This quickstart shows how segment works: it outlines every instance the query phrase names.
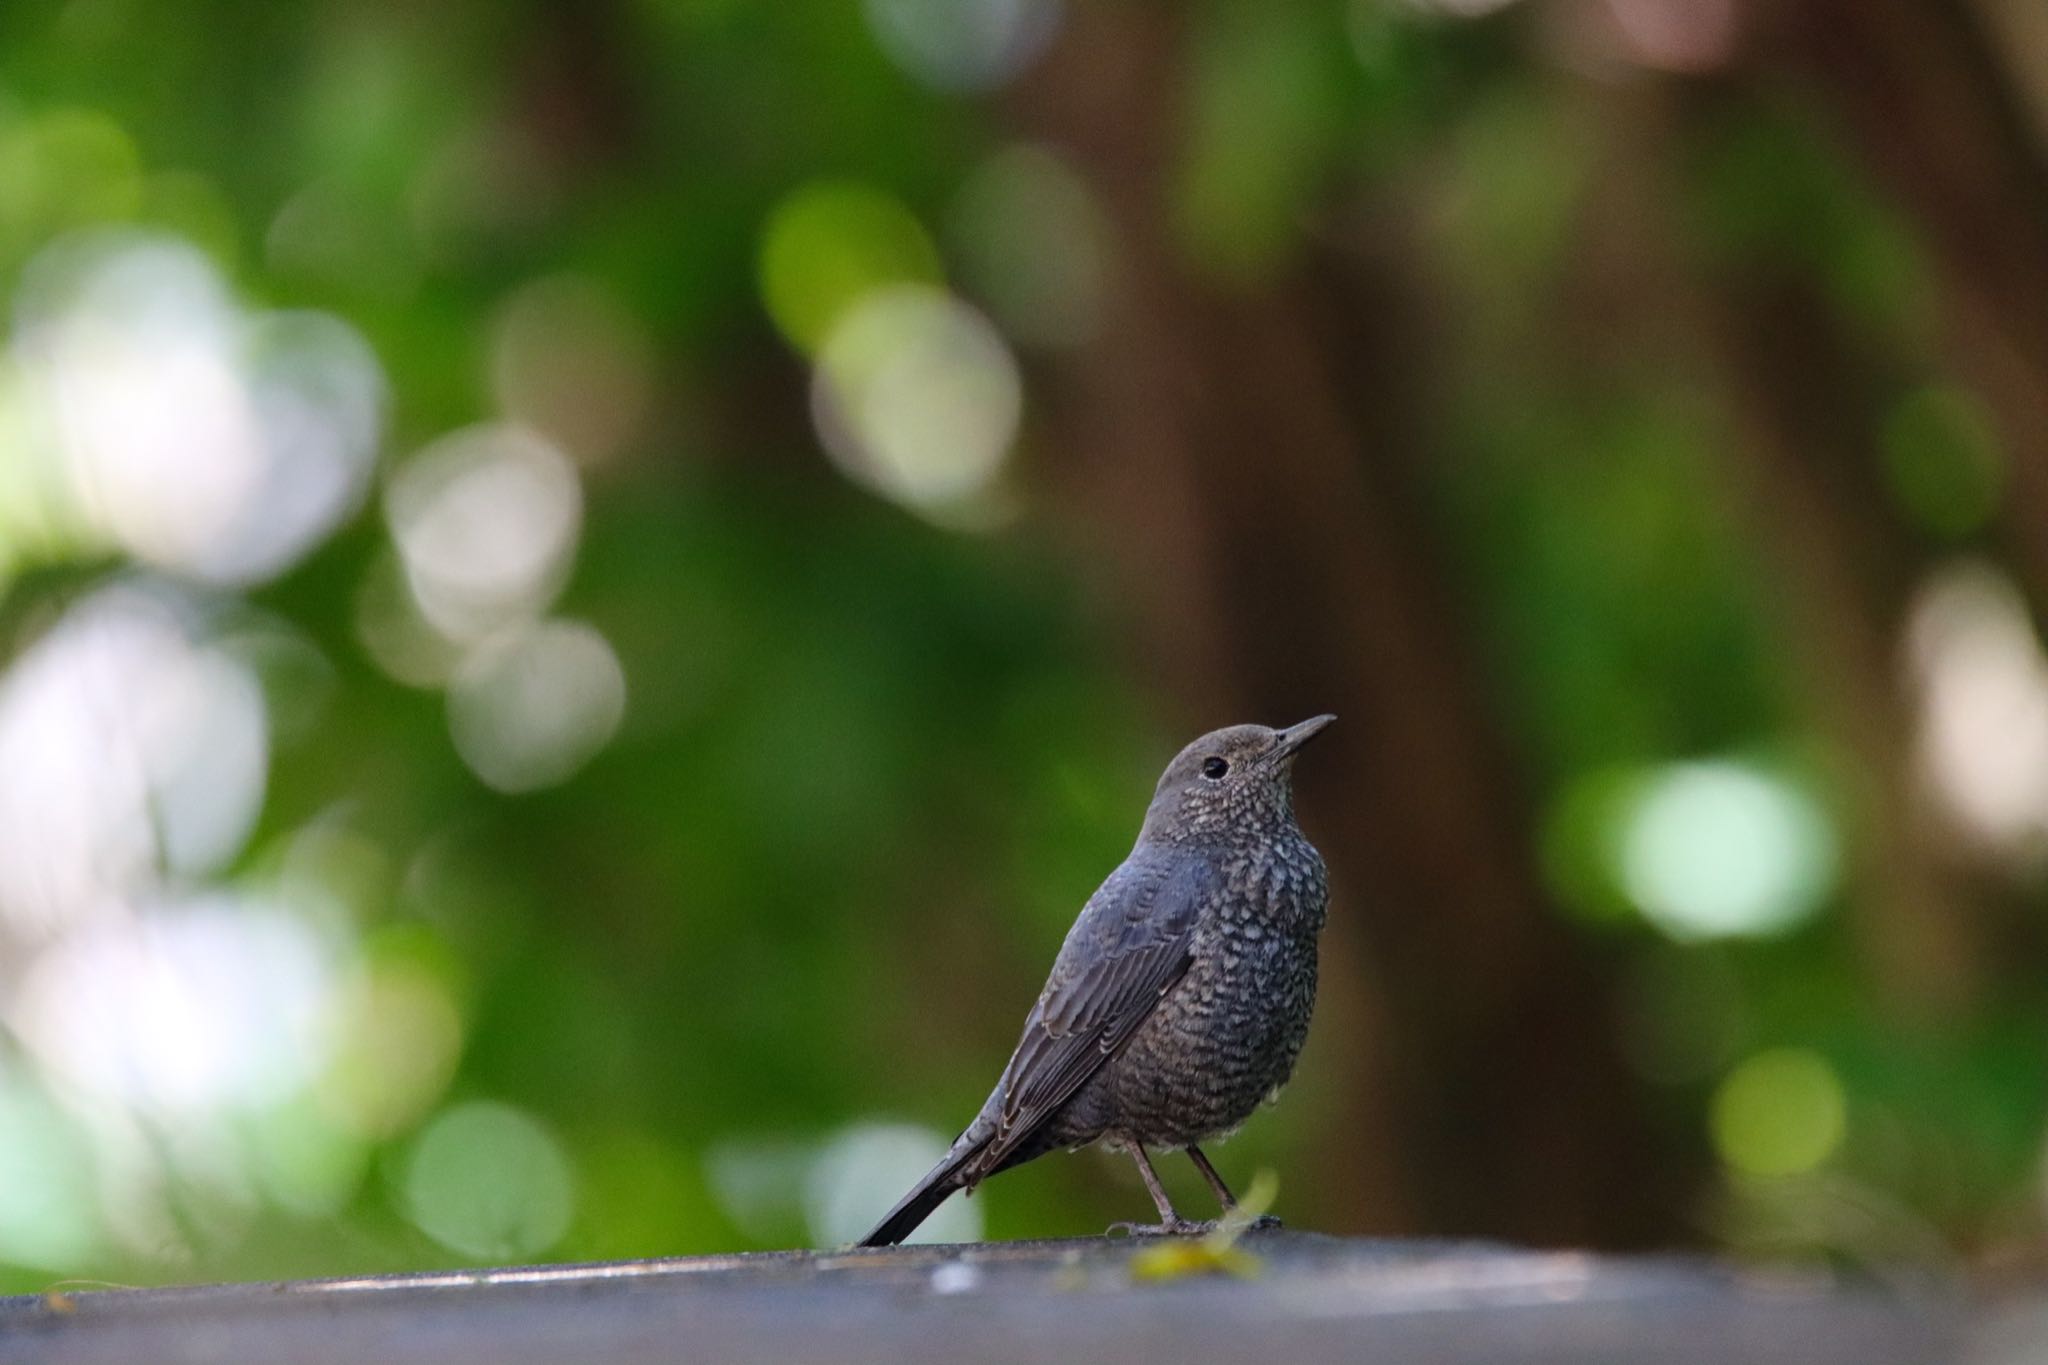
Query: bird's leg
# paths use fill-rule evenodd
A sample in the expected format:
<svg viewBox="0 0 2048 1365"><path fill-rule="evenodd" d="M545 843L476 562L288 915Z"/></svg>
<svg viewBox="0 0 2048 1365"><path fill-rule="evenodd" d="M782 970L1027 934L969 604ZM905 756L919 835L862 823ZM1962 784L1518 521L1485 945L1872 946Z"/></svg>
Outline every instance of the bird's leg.
<svg viewBox="0 0 2048 1365"><path fill-rule="evenodd" d="M1190 1144L1185 1150L1216 1196L1225 1214L1231 1214L1239 1208L1237 1201L1207 1158L1198 1147ZM1247 1227L1256 1230L1281 1228L1280 1220L1272 1216L1261 1214L1250 1220Z"/></svg>
<svg viewBox="0 0 2048 1365"><path fill-rule="evenodd" d="M1237 1201L1214 1168L1197 1146L1190 1144L1185 1150L1216 1196L1223 1210L1227 1213L1236 1210Z"/></svg>
<svg viewBox="0 0 2048 1365"><path fill-rule="evenodd" d="M1173 1207L1142 1145L1132 1140L1127 1146L1161 1217L1159 1225L1146 1225L1127 1222L1111 1225L1109 1232L1122 1231L1132 1236L1175 1235L1207 1232L1212 1224L1191 1222L1182 1218Z"/></svg>

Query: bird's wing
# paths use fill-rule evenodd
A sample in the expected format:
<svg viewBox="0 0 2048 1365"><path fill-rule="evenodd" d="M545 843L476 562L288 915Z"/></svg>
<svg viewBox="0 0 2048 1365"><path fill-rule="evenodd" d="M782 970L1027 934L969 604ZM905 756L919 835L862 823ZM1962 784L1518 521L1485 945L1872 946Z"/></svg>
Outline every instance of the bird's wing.
<svg viewBox="0 0 2048 1365"><path fill-rule="evenodd" d="M1207 859L1186 858L1126 863L1093 896L1068 936L998 1088L1001 1099L996 1132L975 1163L980 1174L993 1172L1127 1043L1162 998L1188 969L1196 924L1219 879Z"/></svg>

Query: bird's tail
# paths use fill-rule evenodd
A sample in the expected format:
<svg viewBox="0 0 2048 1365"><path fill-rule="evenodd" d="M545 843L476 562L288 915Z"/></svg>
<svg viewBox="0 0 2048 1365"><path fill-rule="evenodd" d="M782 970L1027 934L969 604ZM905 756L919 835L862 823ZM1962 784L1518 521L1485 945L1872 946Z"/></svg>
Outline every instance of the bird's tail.
<svg viewBox="0 0 2048 1365"><path fill-rule="evenodd" d="M865 1247L897 1245L921 1224L938 1206L967 1183L962 1169L981 1151L981 1144L960 1144L914 1186L858 1245Z"/></svg>

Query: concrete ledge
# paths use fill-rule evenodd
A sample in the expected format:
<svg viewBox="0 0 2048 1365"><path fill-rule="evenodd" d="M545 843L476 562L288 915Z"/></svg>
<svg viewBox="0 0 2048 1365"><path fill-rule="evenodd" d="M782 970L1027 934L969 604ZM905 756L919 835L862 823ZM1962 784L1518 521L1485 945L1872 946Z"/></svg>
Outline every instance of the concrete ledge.
<svg viewBox="0 0 2048 1365"><path fill-rule="evenodd" d="M0 1300L0 1361L96 1365L428 1365L683 1362L1074 1362L1187 1365L1203 1362L1430 1362L1434 1365L1779 1363L1810 1365L1909 1365L1962 1358L1965 1312L1953 1296L1908 1296L1814 1278L1746 1274L1710 1262L1526 1252L1485 1245L1360 1241L1281 1231L1247 1236L1241 1245L1260 1260L1255 1278L1197 1275L1145 1281L1131 1267L1146 1244L1093 1239L819 1253L795 1252L326 1281L97 1292Z"/></svg>

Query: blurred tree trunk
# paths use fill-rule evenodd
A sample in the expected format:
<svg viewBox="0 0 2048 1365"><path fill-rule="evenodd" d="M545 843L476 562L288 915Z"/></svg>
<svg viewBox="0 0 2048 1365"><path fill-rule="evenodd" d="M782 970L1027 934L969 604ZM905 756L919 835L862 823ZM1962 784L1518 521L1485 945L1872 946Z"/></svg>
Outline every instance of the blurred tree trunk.
<svg viewBox="0 0 2048 1365"><path fill-rule="evenodd" d="M1649 1135L1618 1059L1603 985L1549 906L1534 874L1526 791L1487 707L1412 476L1426 453L1406 348L1428 331L1388 279L1353 280L1376 300L1371 318L1305 265L1258 291L1231 292L1188 271L1168 228L1168 183L1180 114L1180 10L1164 5L1077 6L1057 49L1012 97L1020 130L1062 147L1094 185L1112 222L1119 271L1105 332L1067 378L1049 472L1065 519L1088 527L1123 576L1111 585L1140 629L1139 660L1198 725L1250 718L1279 722L1328 709L1344 718L1301 778L1304 819L1330 858L1338 888L1325 976L1334 986L1310 1057L1345 1100L1311 1178L1327 1226L1501 1235L1543 1243L1633 1244L1674 1235L1678 1162ZM1364 997L1366 1013L1342 1011L1346 997Z"/></svg>
<svg viewBox="0 0 2048 1365"><path fill-rule="evenodd" d="M1832 310L1800 280L1723 272L1688 281L1676 267L1645 285L1645 296L1678 302L1727 382L1747 461L1753 508L1784 568L1786 606L1816 731L1833 737L1860 807L1854 903L1866 958L1883 999L1922 1017L1950 1016L1978 995L1992 967L1987 892L1927 825L1911 744L1912 708L1902 689L1900 647L1910 595L1937 563L1932 546L1905 524L1880 483L1872 399L1915 378L1886 372ZM2006 556L2041 608L2048 600L2048 298L2048 174L2009 79L1969 11L1950 0L1806 0L1756 8L1759 38L1738 81L1686 106L1678 124L1655 135L1662 147L1685 137L1684 117L1710 117L1730 99L1770 98L1790 85L1813 100L1914 222L1939 280L1946 367L1987 398L2004 433L2010 479L2004 520ZM1643 214L1674 187L1652 181Z"/></svg>
<svg viewBox="0 0 2048 1365"><path fill-rule="evenodd" d="M1587 257L1600 263L1599 297L1581 309L1590 318L1627 318L1627 334L1655 348L1669 373L1714 375L1714 396L1733 420L1726 454L1731 483L1777 589L1771 607L1804 727L1823 739L1848 824L1845 913L1876 998L1906 1016L1925 1020L1966 1006L1981 982L1983 951L1977 888L1960 885L1940 831L1930 830L1916 764L1912 700L1903 686L1901 644L1913 596L1935 563L1931 547L1902 517L1884 485L1872 414L1915 380L1884 347L1857 335L1795 257L1739 256L1697 250L1679 207L1701 201L1682 149L1709 142L1745 107L1771 104L1774 91L1743 80L1704 88L1670 79L1611 85L1600 92L1599 126L1613 130L1588 220ZM1581 369L1598 373L1610 328L1577 339Z"/></svg>
<svg viewBox="0 0 2048 1365"><path fill-rule="evenodd" d="M1902 647L1912 593L1931 567L1927 550L1902 523L1882 485L1867 415L1877 378L1833 310L1807 287L1746 277L1707 280L1698 320L1728 383L1747 465L1750 504L1785 585L1782 626L1809 724L1831 743L1853 811L1848 901L1869 976L1881 1000L1923 1021L1952 1016L1976 995L1984 966L1973 889L1958 885L1927 820L1916 764L1912 705L1903 685Z"/></svg>
<svg viewBox="0 0 2048 1365"><path fill-rule="evenodd" d="M1756 60L1765 71L1788 74L1827 103L1851 143L1917 223L1942 280L1949 343L1957 370L1974 381L1999 417L2007 442L2011 476L2006 520L2008 545L2038 607L2048 602L2048 334L2048 160L2028 125L2020 97L1974 12L1956 0L1800 0L1796 4L1759 6L1765 37Z"/></svg>

